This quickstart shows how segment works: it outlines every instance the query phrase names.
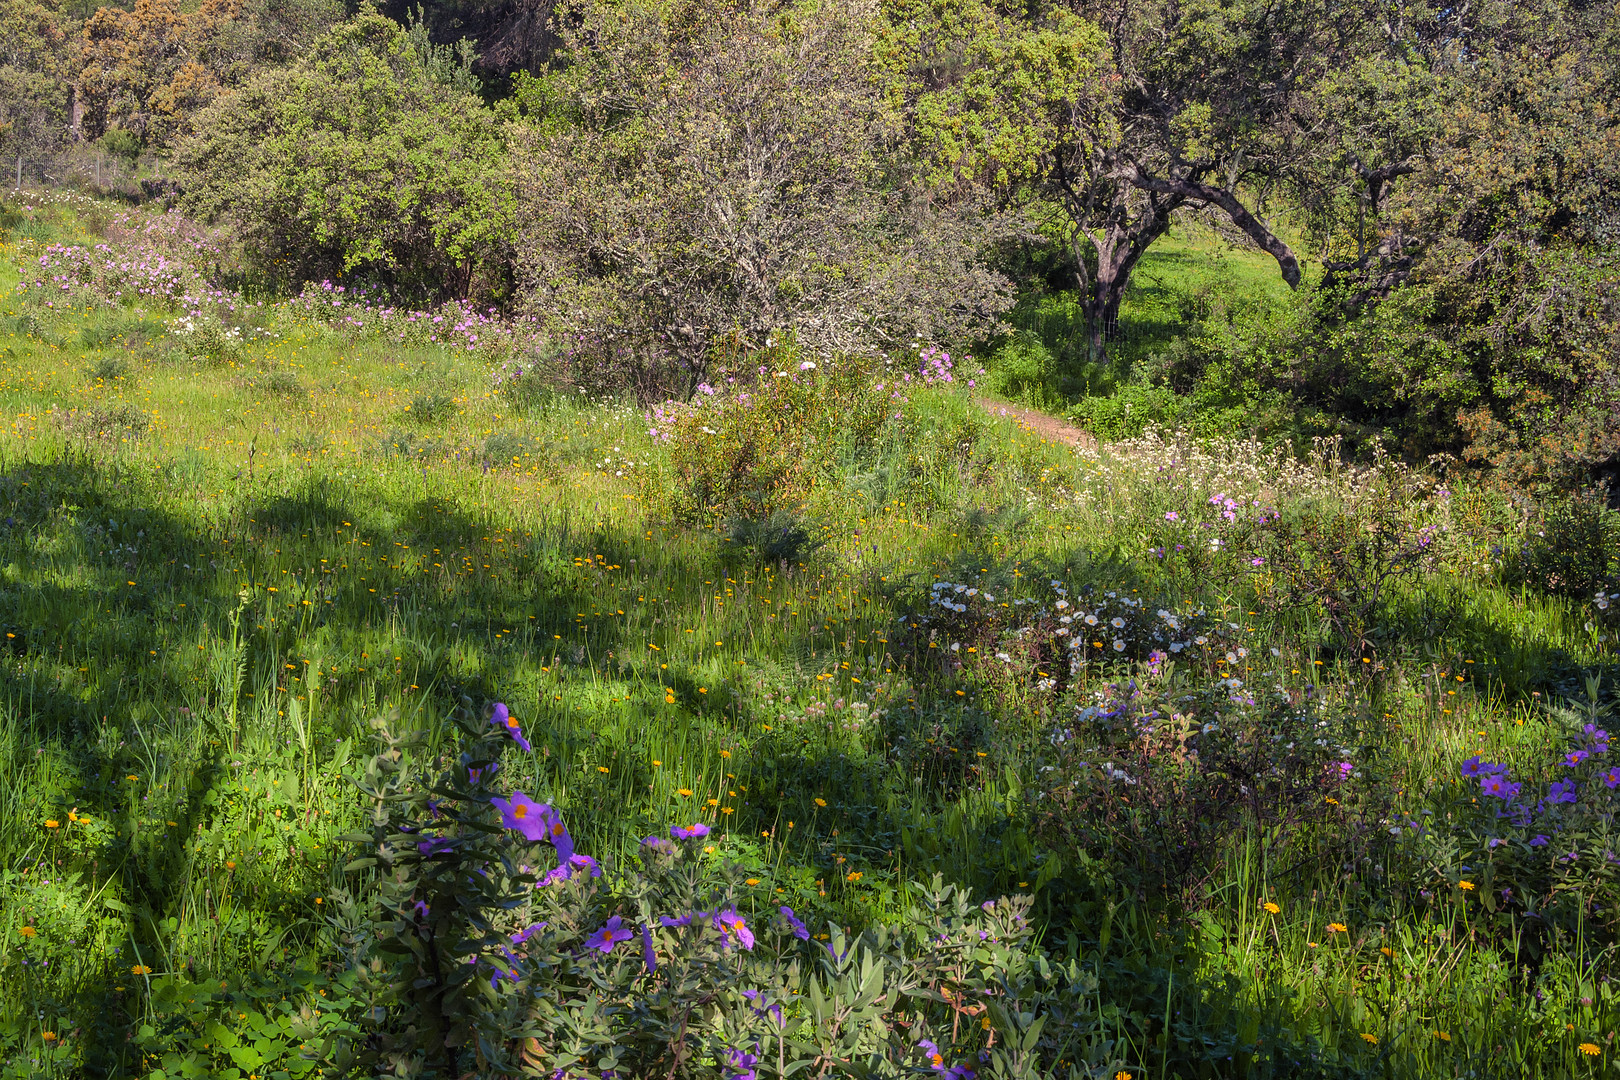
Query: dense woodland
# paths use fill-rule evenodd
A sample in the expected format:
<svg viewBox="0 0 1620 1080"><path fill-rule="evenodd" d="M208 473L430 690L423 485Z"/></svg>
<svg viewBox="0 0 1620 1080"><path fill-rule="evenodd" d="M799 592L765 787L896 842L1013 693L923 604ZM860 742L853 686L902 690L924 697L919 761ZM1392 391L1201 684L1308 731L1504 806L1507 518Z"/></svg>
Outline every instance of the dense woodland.
<svg viewBox="0 0 1620 1080"><path fill-rule="evenodd" d="M1265 435L1339 435L1416 459L1446 453L1513 484L1567 489L1610 477L1616 466L1616 239L1620 156L1613 120L1620 54L1612 5L1576 3L937 4L701 5L473 3L352 12L316 0L97 8L8 0L4 9L0 142L23 165L76 150L153 162L145 184L205 222L228 225L241 248L241 275L266 290L326 279L375 284L402 300L471 298L575 334L612 324L623 356L595 358L603 386L638 379L642 394L689 393L718 349L750 349L789 333L808 347L871 353L910 339L984 341L1016 298L1063 293L1076 309L1067 333L1022 362L1026 382L1058 401L1098 388L1168 386L1209 413L1238 408ZM1194 221L1270 258L1296 300L1260 314L1225 296L1218 315L1150 351L1111 342L1136 267L1176 223Z"/></svg>

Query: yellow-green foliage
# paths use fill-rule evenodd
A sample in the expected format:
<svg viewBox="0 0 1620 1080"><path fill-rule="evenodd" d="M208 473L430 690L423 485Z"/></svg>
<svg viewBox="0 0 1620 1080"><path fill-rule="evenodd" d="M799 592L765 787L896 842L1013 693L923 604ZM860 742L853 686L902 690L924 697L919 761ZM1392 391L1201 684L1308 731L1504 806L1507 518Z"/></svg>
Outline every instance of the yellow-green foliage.
<svg viewBox="0 0 1620 1080"><path fill-rule="evenodd" d="M713 395L705 385L688 405L665 405L667 420L658 437L668 441L670 466L676 486L668 493L670 511L677 521L705 521L734 516L759 516L777 509L802 507L817 487L834 481L841 471L870 457L884 424L899 418L899 376L885 378L883 365L851 359L817 362L792 349L772 349L757 357L757 365L739 373L747 390Z"/></svg>

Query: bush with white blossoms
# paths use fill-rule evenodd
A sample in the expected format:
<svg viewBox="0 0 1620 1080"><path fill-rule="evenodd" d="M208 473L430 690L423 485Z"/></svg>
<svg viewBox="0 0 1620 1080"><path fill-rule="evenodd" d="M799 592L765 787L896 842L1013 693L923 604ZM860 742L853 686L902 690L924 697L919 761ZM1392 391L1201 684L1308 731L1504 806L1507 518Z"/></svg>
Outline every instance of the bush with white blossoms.
<svg viewBox="0 0 1620 1080"><path fill-rule="evenodd" d="M1075 587L1055 577L1035 587L983 585L946 580L933 581L897 633L949 675L975 682L998 701L997 715L1027 716L1039 733L1036 782L1022 793L1038 831L1055 851L1083 852L1089 866L1112 866L1130 888L1158 893L1195 891L1221 856L1233 833L1252 821L1283 845L1334 806L1359 803L1365 777L1360 746L1367 718L1292 681L1281 649L1257 646L1249 628L1201 609L1175 610L1122 588ZM1346 842L1361 843L1364 834L1350 828ZM981 581L999 577L986 569Z"/></svg>

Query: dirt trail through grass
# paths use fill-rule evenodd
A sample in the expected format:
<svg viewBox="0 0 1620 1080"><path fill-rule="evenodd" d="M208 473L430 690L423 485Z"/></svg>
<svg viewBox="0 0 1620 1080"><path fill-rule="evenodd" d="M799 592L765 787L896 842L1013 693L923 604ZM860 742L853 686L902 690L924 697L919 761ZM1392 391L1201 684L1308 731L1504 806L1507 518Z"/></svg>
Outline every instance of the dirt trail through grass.
<svg viewBox="0 0 1620 1080"><path fill-rule="evenodd" d="M979 398L979 404L994 415L1010 417L1021 426L1049 441L1074 447L1092 450L1097 449L1097 441L1092 434L1052 416L1011 403L987 398Z"/></svg>

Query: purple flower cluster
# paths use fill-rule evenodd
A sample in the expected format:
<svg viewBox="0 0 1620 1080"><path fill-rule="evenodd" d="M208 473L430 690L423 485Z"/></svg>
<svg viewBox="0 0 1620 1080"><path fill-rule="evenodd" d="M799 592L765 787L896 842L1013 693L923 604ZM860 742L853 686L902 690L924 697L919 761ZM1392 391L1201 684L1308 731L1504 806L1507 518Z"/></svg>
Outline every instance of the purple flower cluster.
<svg viewBox="0 0 1620 1080"><path fill-rule="evenodd" d="M1510 770L1506 764L1487 761L1477 754L1463 762L1460 770L1462 777L1479 780L1481 793L1499 800L1504 804L1495 816L1527 830L1538 817L1553 808L1579 804L1580 796L1576 778L1566 778L1550 782L1545 798L1528 802L1520 801L1523 784L1510 779ZM1563 754L1558 763L1562 768L1576 769L1609 751L1608 731L1587 723L1579 738L1579 745ZM1620 767L1610 767L1597 772L1596 777L1609 791L1620 787ZM1527 842L1531 848L1546 846L1550 839L1539 833ZM1500 843L1494 840L1488 846L1495 847Z"/></svg>
<svg viewBox="0 0 1620 1080"><path fill-rule="evenodd" d="M706 922L721 935L722 943L727 947L734 943L739 944L746 950L752 950L756 940L754 935L734 906L717 909L713 912L697 911L680 916L660 916L659 923L666 928L686 927Z"/></svg>

